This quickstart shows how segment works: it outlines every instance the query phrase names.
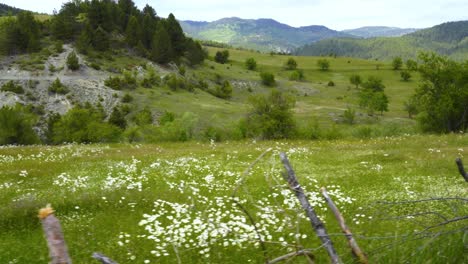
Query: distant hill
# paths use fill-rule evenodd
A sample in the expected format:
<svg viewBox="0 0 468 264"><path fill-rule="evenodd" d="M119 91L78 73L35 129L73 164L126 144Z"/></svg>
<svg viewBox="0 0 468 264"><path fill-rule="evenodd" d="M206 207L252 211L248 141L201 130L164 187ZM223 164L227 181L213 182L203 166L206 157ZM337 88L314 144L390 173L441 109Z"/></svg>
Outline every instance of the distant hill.
<svg viewBox="0 0 468 264"><path fill-rule="evenodd" d="M463 60L468 59L468 21L460 21L456 22L449 22L399 37L383 37L364 39L338 38L322 40L297 49L295 53L299 55L307 55L314 56L334 54L340 56L358 57L368 59L390 59L393 57L400 56L404 58L415 58L420 51L433 51L450 57L457 60Z"/></svg>
<svg viewBox="0 0 468 264"><path fill-rule="evenodd" d="M355 29L351 29L340 31L344 33L345 33L359 37L365 38L380 37L397 37L402 36L406 34L412 33L420 29L410 28L387 27L381 26L370 26L368 27L362 27Z"/></svg>
<svg viewBox="0 0 468 264"><path fill-rule="evenodd" d="M25 10L9 6L5 4L0 3L0 16L6 16L12 14L10 15L15 15L20 12Z"/></svg>
<svg viewBox="0 0 468 264"><path fill-rule="evenodd" d="M254 49L264 51L290 51L303 45L324 39L338 37L354 37L351 35L333 30L323 26L309 26L296 28L285 24L280 23L272 19L244 19L234 17L230 18L225 18L212 22L180 21L181 26L186 34L197 39L214 41L224 43L235 46Z"/></svg>

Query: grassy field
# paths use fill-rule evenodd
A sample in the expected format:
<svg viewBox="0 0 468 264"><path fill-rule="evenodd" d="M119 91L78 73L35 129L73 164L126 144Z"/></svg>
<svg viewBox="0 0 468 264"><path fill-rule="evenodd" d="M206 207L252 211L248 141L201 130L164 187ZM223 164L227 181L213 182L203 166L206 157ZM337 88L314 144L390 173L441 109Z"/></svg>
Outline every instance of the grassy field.
<svg viewBox="0 0 468 264"><path fill-rule="evenodd" d="M273 55L240 50L230 50L230 61L226 64L215 63L212 58L219 49L208 47L210 58L203 65L193 68L187 67L186 77L195 80L205 80L213 87L217 78L230 81L233 87L232 99L227 100L219 99L197 88L194 93L183 90L172 91L166 87L158 87L154 89L138 88L133 94L135 98L134 104L136 108L142 108L148 106L160 112L169 111L181 114L185 112L192 112L198 115L200 119L212 124L212 120L224 125L237 121L249 111L248 98L254 94L267 93L273 88L263 86L260 81L259 72L266 71L275 74L277 83L276 88L289 93L296 98L295 115L301 124L316 120L325 127L329 127L339 122L345 110L349 107L356 109L358 124L376 124L395 123L400 125L414 127L414 120L409 119L404 107L404 102L408 100L418 85L419 77L418 73L412 73L413 77L409 82L401 81L400 72L392 70L389 62L374 61L351 58L327 58L331 65L329 71L322 71L318 69L317 62L322 57L308 57ZM389 111L380 116L368 117L365 110L358 107L358 91L349 81L349 77L353 74L360 74L365 81L369 76L375 76L381 78L386 87L385 91L389 98ZM132 67L145 64L145 62L114 55L114 59L110 62L103 59L97 61L103 69L110 68L132 69ZM289 57L294 58L298 63L298 68L303 70L305 75L305 81L290 81L289 76L292 72L284 70L284 65ZM244 64L246 59L252 57L256 59L258 67L256 71L247 71ZM158 73L163 76L168 73L170 69ZM327 85L329 81L333 81L336 85L332 87Z"/></svg>
<svg viewBox="0 0 468 264"><path fill-rule="evenodd" d="M264 257L253 225L237 203L242 204L253 218L265 245L268 258L272 259L300 248L310 248L318 263L328 263L327 257L292 193L281 176L282 168L278 155L281 150L287 153L308 196L330 233L340 255L345 263L353 263L346 241L317 190L324 185L338 205L360 245L373 263L466 263L466 234L467 220L449 222L456 217L466 217L468 210L466 205L467 187L456 168L454 158L466 156L468 149L468 137L462 134L441 136L414 136L392 137L368 140L251 142L199 143L167 143L156 145L80 145L19 147L11 146L0 147L0 263L46 263L48 258L47 248L37 214L38 209L51 202L61 222L74 263L94 263L90 256L95 251L101 252L121 263L264 263ZM245 170L266 150L265 154L246 175ZM457 197L461 199L422 201L442 197ZM298 257L291 263L306 263L304 258ZM235 196L231 197L236 186L240 186Z"/></svg>

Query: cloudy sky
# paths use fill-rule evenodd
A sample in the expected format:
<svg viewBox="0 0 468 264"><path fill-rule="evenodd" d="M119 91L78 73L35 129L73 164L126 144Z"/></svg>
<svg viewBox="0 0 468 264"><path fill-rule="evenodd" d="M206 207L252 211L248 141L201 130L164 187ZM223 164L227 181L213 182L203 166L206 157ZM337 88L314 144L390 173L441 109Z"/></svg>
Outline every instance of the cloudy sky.
<svg viewBox="0 0 468 264"><path fill-rule="evenodd" d="M433 26L448 21L468 20L468 0L393 0L389 1L369 0L280 0L238 0L234 1L210 0L133 0L140 9L147 3L154 7L159 15L164 17L173 12L177 19L203 21L213 21L224 17L259 18L272 18L280 22L294 26L324 25L330 28L340 30L368 26L391 26L421 28ZM0 0L0 2L20 8L41 12L50 13L55 9L59 10L62 3L68 0Z"/></svg>

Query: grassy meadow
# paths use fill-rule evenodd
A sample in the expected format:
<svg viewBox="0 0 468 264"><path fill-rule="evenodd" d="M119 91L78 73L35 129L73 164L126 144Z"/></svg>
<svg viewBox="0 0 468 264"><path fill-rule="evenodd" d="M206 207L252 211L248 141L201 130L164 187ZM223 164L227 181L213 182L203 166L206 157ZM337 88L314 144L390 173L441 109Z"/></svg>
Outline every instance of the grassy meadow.
<svg viewBox="0 0 468 264"><path fill-rule="evenodd" d="M344 263L354 263L345 239L319 193L319 187L325 187L338 205L362 249L367 253L371 263L466 263L466 220L449 221L468 214L466 184L458 173L454 161L456 157L464 157L468 151L468 137L464 134L389 137L365 140L309 141L250 141L215 143L163 143L155 145L118 144L114 145L0 146L0 263L47 263L48 253L40 222L37 216L38 209L50 203L61 221L66 240L74 263L94 263L91 257L92 252L101 252L120 263L264 263L264 255L258 237L264 241L265 253L269 260L299 249L311 249L317 263L328 263L327 257L297 201L283 178L279 152L286 152L311 202L324 222ZM257 232L249 218L240 208L240 203L254 219ZM304 257L296 257L290 263L307 263Z"/></svg>
<svg viewBox="0 0 468 264"><path fill-rule="evenodd" d="M160 112L169 111L179 114L186 112L192 112L199 116L199 120L206 123L228 125L236 122L249 111L248 99L251 95L268 93L273 88L262 85L260 81L260 72L270 72L275 75L276 83L275 88L288 93L296 99L294 111L300 126L306 126L312 122L317 122L325 128L336 126L342 131L351 131L355 128L340 124L344 112L348 107L356 110L356 117L357 123L366 126L379 126L383 124L393 124L413 130L416 126L415 120L409 119L403 105L414 92L419 82L419 74L412 71L412 79L408 82L402 82L399 71L394 71L390 62L386 62L339 57L325 57L331 62L329 71L320 71L316 62L324 57L310 57L274 55L243 50L229 49L230 55L228 64L218 64L213 61L214 54L222 49L207 47L210 58L201 65L194 68L186 67L185 77L194 80L206 80L212 87L218 79L230 81L233 88L232 98L228 100L217 98L206 92L199 89L191 92L181 89L174 91L166 87L159 87L155 89L139 88L131 94L135 99L133 103L135 109L141 109L147 106ZM389 101L388 112L369 117L364 109L360 109L358 103L358 90L350 83L349 77L354 74L359 74L364 81L370 76L382 78ZM123 56L113 55L111 62L104 57L95 61L105 69L110 68L131 69L139 65L144 65L145 61ZM302 81L290 81L289 76L292 72L284 69L285 62L292 57L298 62L298 69L303 70L306 79ZM254 58L257 63L257 70L251 71L246 69L244 61L248 58ZM168 68L157 71L160 76L164 76L172 71ZM333 81L335 86L328 86L328 81Z"/></svg>

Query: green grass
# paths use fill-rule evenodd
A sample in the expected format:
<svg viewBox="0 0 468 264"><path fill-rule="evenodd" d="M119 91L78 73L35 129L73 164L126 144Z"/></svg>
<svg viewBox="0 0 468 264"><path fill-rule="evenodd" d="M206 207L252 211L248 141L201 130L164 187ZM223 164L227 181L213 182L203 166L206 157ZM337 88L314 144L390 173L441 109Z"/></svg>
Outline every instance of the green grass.
<svg viewBox="0 0 468 264"><path fill-rule="evenodd" d="M454 159L468 152L468 137L462 134L441 136L415 136L393 137L369 140L249 142L230 142L215 144L189 143L167 143L155 145L88 145L5 147L0 148L0 258L3 263L46 263L48 258L47 248L37 214L39 208L51 203L61 221L70 252L74 263L92 263L91 254L96 251L104 253L120 263L176 263L175 246L182 263L263 263L263 254L255 240L249 220L229 198L241 178L245 180L236 195L259 225L266 240L267 254L271 260L300 246L312 249L318 263L328 263L327 256L281 176L282 167L278 155L279 151L286 151L302 185L330 233L340 255L346 263L354 262L335 221L318 194L319 187L326 186L341 210L358 242L373 263L463 263L467 261L464 247L466 237L460 229L466 229L466 220L456 222L422 231L428 227L444 221L437 213L448 219L467 215L466 201L455 200L400 204L379 204L378 201L396 202L441 197L466 197L466 184L457 172ZM151 232L139 225L145 216L158 216L163 233ZM222 236L210 232L205 246L199 236L205 230L230 230ZM273 148L252 169L246 177L243 172L268 148ZM183 241L180 232L169 232L184 229L188 241ZM303 258L296 258L293 263L305 263ZM289 235L301 234L297 241ZM240 234L253 235L246 240ZM434 214L416 215L424 212ZM162 256L166 249L168 256Z"/></svg>
<svg viewBox="0 0 468 264"><path fill-rule="evenodd" d="M289 93L295 97L296 105L294 109L295 115L300 124L305 124L317 119L323 127L328 128L336 125L346 130L348 127L337 124L346 109L350 107L357 110L358 118L358 124L380 124L392 123L411 127L415 127L415 122L407 117L403 104L413 93L419 82L420 76L416 73L412 73L413 77L410 82L402 82L399 71L392 70L390 63L352 58L327 58L331 65L329 71L321 71L317 65L317 61L323 57L309 57L273 55L241 50L230 50L229 62L225 64L218 64L213 61L214 54L221 49L208 47L210 58L201 65L193 68L187 67L186 77L194 81L203 80L213 87L218 74L222 79L230 81L233 87L233 94L231 99L227 100L219 99L200 89L190 92L183 90L171 91L168 87L138 88L135 93L134 109L141 109L148 106L158 112L170 111L179 114L189 111L199 116L200 120L219 120L219 124L224 125L237 122L240 118L246 115L250 108L247 100L251 95L268 93L272 88L261 85L259 73L265 71L273 73L276 77L277 84L276 88ZM359 74L365 79L370 76L381 77L386 88L385 92L389 98L389 111L382 116L368 117L365 110L358 107L358 91L349 81L349 77L353 74ZM96 60L102 69L115 68L129 70L136 66L145 64L144 60L122 55L112 55L113 59L109 62L104 55ZM298 67L304 71L305 80L300 82L290 81L289 76L292 72L284 70L284 65L289 57L293 57L298 63ZM252 57L257 61L258 67L257 71L250 71L246 69L244 64L246 59ZM327 86L329 81L333 81L336 85L332 87ZM165 72L159 72L160 75L165 75ZM250 86L251 92L247 91Z"/></svg>

